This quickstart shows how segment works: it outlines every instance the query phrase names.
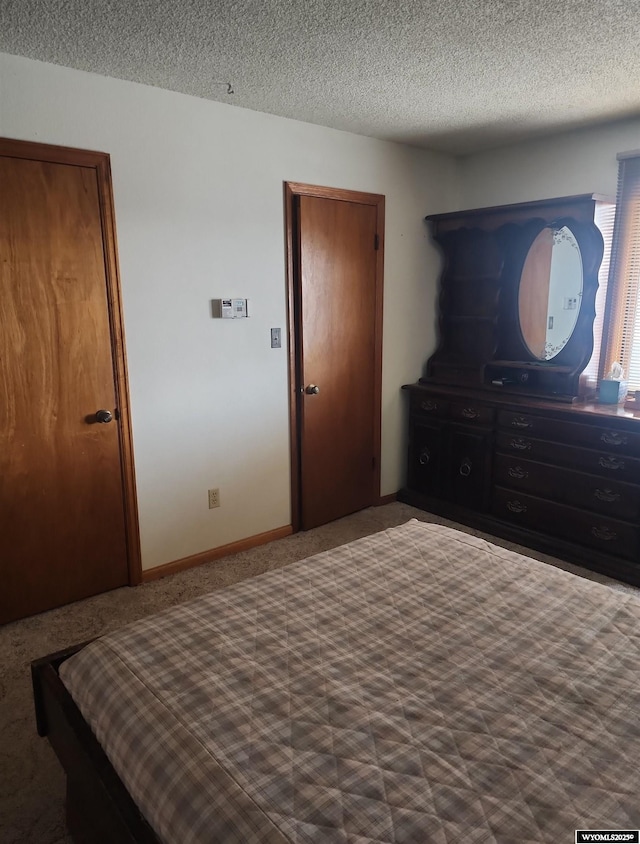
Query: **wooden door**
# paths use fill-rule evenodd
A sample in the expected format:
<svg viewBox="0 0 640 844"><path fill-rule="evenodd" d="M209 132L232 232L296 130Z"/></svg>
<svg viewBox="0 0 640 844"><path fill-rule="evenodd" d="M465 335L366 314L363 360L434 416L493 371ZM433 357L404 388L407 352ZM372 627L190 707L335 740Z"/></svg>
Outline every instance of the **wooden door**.
<svg viewBox="0 0 640 844"><path fill-rule="evenodd" d="M383 197L349 192L289 185L293 219L293 344L295 404L295 453L293 463L298 476L294 485L294 527L308 529L372 505L379 500L380 468L380 414L381 354Z"/></svg>
<svg viewBox="0 0 640 844"><path fill-rule="evenodd" d="M0 623L13 620L135 581L137 537L121 331L109 187L108 156L10 141L0 141L0 418ZM101 424L95 414L102 409L114 418Z"/></svg>
<svg viewBox="0 0 640 844"><path fill-rule="evenodd" d="M549 296L554 238L554 229L548 226L540 232L531 245L524 264L518 289L518 310L520 330L527 348L536 359L544 360L546 356L546 342L548 323Z"/></svg>

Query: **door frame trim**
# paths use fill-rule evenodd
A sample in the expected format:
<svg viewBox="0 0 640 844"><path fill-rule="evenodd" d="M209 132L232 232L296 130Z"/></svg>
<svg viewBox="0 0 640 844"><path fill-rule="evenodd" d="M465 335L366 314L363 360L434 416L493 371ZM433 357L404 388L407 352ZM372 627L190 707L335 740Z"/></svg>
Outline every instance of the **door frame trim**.
<svg viewBox="0 0 640 844"><path fill-rule="evenodd" d="M95 169L104 242L105 270L116 402L118 413L119 445L122 477L129 585L138 585L142 579L140 541L129 395L122 303L110 161L108 153L5 138L0 138L0 156L9 157L91 168Z"/></svg>
<svg viewBox="0 0 640 844"><path fill-rule="evenodd" d="M298 303L300 298L299 249L297 209L300 196L308 196L369 205L376 208L376 228L378 237L375 276L374 371L374 440L375 462L371 494L371 505L377 504L380 498L381 466L382 353L383 308L385 195L292 182L284 182L287 303L288 335L290 447L291 477L291 519L293 532L299 531L301 522L301 492L299 387L300 359L300 315Z"/></svg>

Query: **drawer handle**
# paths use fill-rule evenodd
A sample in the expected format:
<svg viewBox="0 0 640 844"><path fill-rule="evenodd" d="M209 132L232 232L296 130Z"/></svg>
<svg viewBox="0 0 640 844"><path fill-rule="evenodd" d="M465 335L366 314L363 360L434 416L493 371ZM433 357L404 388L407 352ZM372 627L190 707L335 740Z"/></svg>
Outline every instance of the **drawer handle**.
<svg viewBox="0 0 640 844"><path fill-rule="evenodd" d="M423 400L420 404L421 409L429 412L434 411L438 409L438 404L436 401L428 400Z"/></svg>
<svg viewBox="0 0 640 844"><path fill-rule="evenodd" d="M593 494L595 498L601 501L610 503L615 502L620 500L621 496L619 493L616 493L609 489L602 489L596 488Z"/></svg>
<svg viewBox="0 0 640 844"><path fill-rule="evenodd" d="M615 446L626 445L628 441L628 437L621 434L615 431L606 431L601 434L600 439L606 444Z"/></svg>
<svg viewBox="0 0 640 844"><path fill-rule="evenodd" d="M527 512L527 506L518 500L511 500L507 502L507 509L514 513L522 513Z"/></svg>
<svg viewBox="0 0 640 844"><path fill-rule="evenodd" d="M533 423L524 416L518 416L512 419L511 426L519 428L529 428L533 427Z"/></svg>
<svg viewBox="0 0 640 844"><path fill-rule="evenodd" d="M468 419L476 419L479 415L478 411L472 407L465 407L462 411L462 416Z"/></svg>
<svg viewBox="0 0 640 844"><path fill-rule="evenodd" d="M459 468L459 474L464 477L468 477L471 473L472 469L472 463L469 458L465 458L462 462Z"/></svg>
<svg viewBox="0 0 640 844"><path fill-rule="evenodd" d="M529 477L529 471L525 470L520 466L516 466L514 467L510 467L508 471L508 475L512 478L519 479L524 479Z"/></svg>
<svg viewBox="0 0 640 844"><path fill-rule="evenodd" d="M420 454L418 459L420 464L424 466L428 464L430 460L430 452L425 448Z"/></svg>
<svg viewBox="0 0 640 844"><path fill-rule="evenodd" d="M624 461L617 458L609 455L607 456L600 457L598 462L600 466L604 468L613 470L624 469L625 464Z"/></svg>
<svg viewBox="0 0 640 844"><path fill-rule="evenodd" d="M591 528L591 533L597 538L606 541L611 541L616 539L618 535L615 531L610 530L608 527L604 526L599 527L595 526Z"/></svg>
<svg viewBox="0 0 640 844"><path fill-rule="evenodd" d="M531 442L523 438L513 438L510 442L511 447L517 450L531 450Z"/></svg>

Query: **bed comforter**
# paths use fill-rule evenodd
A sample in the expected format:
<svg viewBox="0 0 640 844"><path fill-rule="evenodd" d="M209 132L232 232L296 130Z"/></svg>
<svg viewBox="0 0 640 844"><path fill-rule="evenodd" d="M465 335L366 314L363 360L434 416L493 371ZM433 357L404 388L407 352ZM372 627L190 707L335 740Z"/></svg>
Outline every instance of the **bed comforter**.
<svg viewBox="0 0 640 844"><path fill-rule="evenodd" d="M451 529L413 521L215 592L136 623L92 643L61 666L60 675L139 808L166 844L459 844L540 844L572 841L575 828L640 828L640 600Z"/></svg>

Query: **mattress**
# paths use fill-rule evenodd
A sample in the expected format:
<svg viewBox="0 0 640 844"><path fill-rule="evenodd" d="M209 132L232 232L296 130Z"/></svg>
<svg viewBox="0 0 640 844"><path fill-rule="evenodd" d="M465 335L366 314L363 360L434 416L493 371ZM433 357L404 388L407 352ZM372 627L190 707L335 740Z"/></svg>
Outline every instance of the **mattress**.
<svg viewBox="0 0 640 844"><path fill-rule="evenodd" d="M413 521L209 594L128 626L89 645L60 666L61 677L144 816L166 844L240 843L409 844L475 842L502 844L572 841L575 829L640 829L640 600L451 529Z"/></svg>

